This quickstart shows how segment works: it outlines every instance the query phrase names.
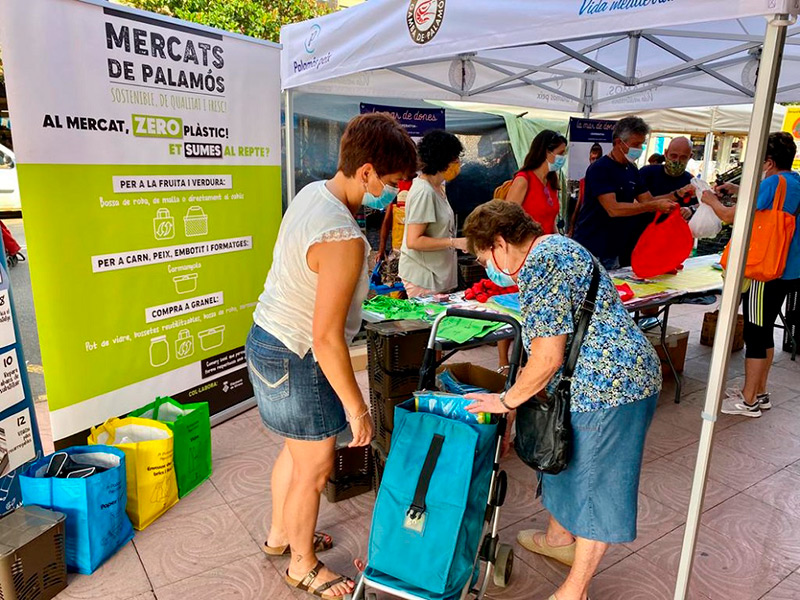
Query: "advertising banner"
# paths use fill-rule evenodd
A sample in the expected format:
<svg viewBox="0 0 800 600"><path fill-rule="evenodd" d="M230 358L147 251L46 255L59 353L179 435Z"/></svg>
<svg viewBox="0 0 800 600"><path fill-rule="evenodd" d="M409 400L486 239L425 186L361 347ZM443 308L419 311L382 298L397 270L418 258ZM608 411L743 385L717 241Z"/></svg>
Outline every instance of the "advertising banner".
<svg viewBox="0 0 800 600"><path fill-rule="evenodd" d="M104 3L75 0L5 0L0 7L0 32L17 158L37 317L54 439L60 440L167 395L190 401L210 401L213 414L252 396L245 366L243 347L254 307L270 265L281 216L279 53L278 46Z"/></svg>
<svg viewBox="0 0 800 600"><path fill-rule="evenodd" d="M793 106L788 107L784 118L784 122L782 130L792 134L798 146L798 151L793 164L793 170L800 170L800 106Z"/></svg>
<svg viewBox="0 0 800 600"><path fill-rule="evenodd" d="M4 253L0 250L0 516L21 505L22 499L17 475L24 470L29 462L43 455L36 419L36 415L27 375L27 371L19 333Z"/></svg>
<svg viewBox="0 0 800 600"><path fill-rule="evenodd" d="M569 125L569 160L568 175L570 180L582 180L590 163L590 155L593 148L601 147L601 156L607 154L612 148L612 133L617 121L577 118L570 118Z"/></svg>
<svg viewBox="0 0 800 600"><path fill-rule="evenodd" d="M360 103L360 110L361 114L377 112L385 112L391 114L406 130L412 139L416 142L425 135L428 131L435 130L445 130L445 109L431 109L409 108L387 106L365 103Z"/></svg>

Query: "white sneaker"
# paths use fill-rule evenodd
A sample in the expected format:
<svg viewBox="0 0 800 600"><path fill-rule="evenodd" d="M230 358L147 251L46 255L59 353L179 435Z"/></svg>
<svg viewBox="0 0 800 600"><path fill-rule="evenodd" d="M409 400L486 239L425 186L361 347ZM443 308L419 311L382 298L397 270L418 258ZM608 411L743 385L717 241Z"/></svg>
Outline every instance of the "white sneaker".
<svg viewBox="0 0 800 600"><path fill-rule="evenodd" d="M757 395L757 399L759 403L761 410L770 410L772 407L771 400L769 391L764 393Z"/></svg>
<svg viewBox="0 0 800 600"><path fill-rule="evenodd" d="M760 405L758 401L752 406L747 405L741 391L735 390L733 394L728 396L723 401L721 412L730 415L739 415L754 418L760 417L762 413Z"/></svg>

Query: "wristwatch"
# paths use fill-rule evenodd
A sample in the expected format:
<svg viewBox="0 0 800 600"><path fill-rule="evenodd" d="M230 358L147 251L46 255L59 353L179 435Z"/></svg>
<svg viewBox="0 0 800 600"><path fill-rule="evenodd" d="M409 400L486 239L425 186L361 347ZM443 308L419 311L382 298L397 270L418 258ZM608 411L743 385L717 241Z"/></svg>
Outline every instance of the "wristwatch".
<svg viewBox="0 0 800 600"><path fill-rule="evenodd" d="M683 200L682 196L679 194L677 190L675 191L673 191L673 195L676 199L679 202Z"/></svg>
<svg viewBox="0 0 800 600"><path fill-rule="evenodd" d="M508 391L503 391L499 396L500 403L509 411L513 411L515 409L506 404L505 400L507 392Z"/></svg>

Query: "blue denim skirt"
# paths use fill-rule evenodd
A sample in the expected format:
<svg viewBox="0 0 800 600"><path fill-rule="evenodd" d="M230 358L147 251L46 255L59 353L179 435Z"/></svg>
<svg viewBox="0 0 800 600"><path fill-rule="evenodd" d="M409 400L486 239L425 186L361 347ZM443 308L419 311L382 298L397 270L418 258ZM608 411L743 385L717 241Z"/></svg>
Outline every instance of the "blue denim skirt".
<svg viewBox="0 0 800 600"><path fill-rule="evenodd" d="M572 455L567 469L556 475L542 475L543 504L553 517L573 535L583 538L613 544L635 541L637 534L638 494L645 438L656 408L658 395L617 407L583 413L571 413L573 436Z"/></svg>
<svg viewBox="0 0 800 600"><path fill-rule="evenodd" d="M249 374L262 421L267 428L285 438L309 441L321 441L335 436L347 427L346 415L342 404L310 351L302 359L283 345L281 341L254 324L249 333L246 343L245 352Z"/></svg>

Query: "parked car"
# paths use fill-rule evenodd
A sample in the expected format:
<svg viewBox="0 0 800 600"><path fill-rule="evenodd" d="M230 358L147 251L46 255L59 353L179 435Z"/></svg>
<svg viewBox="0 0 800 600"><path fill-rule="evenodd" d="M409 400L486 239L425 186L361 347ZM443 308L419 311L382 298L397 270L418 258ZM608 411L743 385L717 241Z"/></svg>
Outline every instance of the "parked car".
<svg viewBox="0 0 800 600"><path fill-rule="evenodd" d="M15 155L10 149L0 144L0 211L17 211L21 210L21 202L20 198Z"/></svg>

